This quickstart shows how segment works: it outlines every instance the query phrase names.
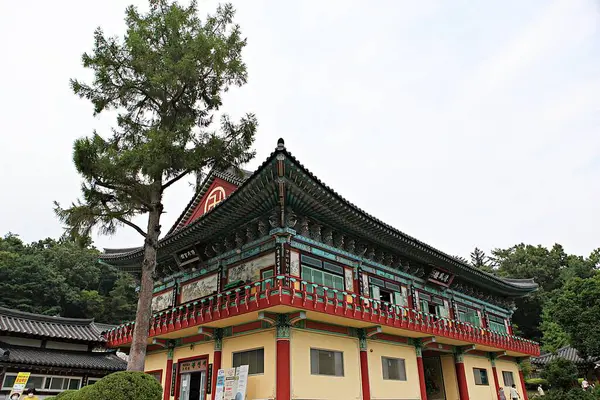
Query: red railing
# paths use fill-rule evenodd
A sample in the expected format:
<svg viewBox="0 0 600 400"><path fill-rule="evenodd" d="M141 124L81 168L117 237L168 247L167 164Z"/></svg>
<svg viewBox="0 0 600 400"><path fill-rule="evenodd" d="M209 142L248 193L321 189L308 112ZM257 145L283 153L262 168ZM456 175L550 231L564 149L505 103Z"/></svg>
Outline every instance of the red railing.
<svg viewBox="0 0 600 400"><path fill-rule="evenodd" d="M169 310L154 314L150 322L149 337L155 337L185 328L209 324L214 321L250 312L262 310L281 304L305 310L311 310L364 321L369 323L425 333L432 336L444 337L475 344L532 355L539 355L539 345L533 341L516 336L483 328L464 322L427 313L381 301L307 282L297 278L288 276L277 276L233 289L173 308ZM127 323L104 333L111 347L115 347L129 343L132 338L134 323Z"/></svg>

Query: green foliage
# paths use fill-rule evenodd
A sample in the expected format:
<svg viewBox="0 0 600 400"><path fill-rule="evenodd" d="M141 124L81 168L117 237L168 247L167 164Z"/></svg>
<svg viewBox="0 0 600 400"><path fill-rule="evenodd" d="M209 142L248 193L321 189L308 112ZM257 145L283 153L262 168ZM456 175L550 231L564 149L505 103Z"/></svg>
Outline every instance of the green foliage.
<svg viewBox="0 0 600 400"><path fill-rule="evenodd" d="M471 259L471 265L474 267L489 273L494 273L494 270L492 266L490 258L480 249L476 247L470 255Z"/></svg>
<svg viewBox="0 0 600 400"><path fill-rule="evenodd" d="M89 83L71 79L71 87L75 94L90 101L96 115L109 110L116 114L116 122L110 135L94 134L75 140L73 158L76 169L83 178L82 198L65 209L55 202L55 212L66 226L71 238L87 237L95 227L102 234L113 234L120 226L130 226L143 237L144 254L135 332L132 342L129 364L129 370L142 370L149 320L158 241L161 231L160 219L164 212L163 195L167 188L190 174L199 175L209 169L237 168L255 156L251 149L258 121L253 114L247 114L236 123L226 114L221 114L218 129L213 121L222 104L223 93L233 86L241 86L247 82L246 66L242 60L242 51L246 44L238 25L233 23L235 12L230 3L220 7L203 21L198 18L197 2L192 0L188 7L168 0L150 0L150 10L142 15L133 5L126 9L126 33L122 38L105 36L100 28L95 30L93 51L82 55L83 66L91 70L95 78ZM147 215L148 219L144 229L131 220L139 215ZM90 307L98 307L92 297Z"/></svg>
<svg viewBox="0 0 600 400"><path fill-rule="evenodd" d="M74 390L67 390L62 392L56 396L56 400L77 400L78 396L78 391Z"/></svg>
<svg viewBox="0 0 600 400"><path fill-rule="evenodd" d="M76 400L161 400L162 396L162 387L155 378L142 372L123 371L109 375L92 385L85 388L85 390L81 390Z"/></svg>
<svg viewBox="0 0 600 400"><path fill-rule="evenodd" d="M49 315L56 315L79 318L94 318L98 321L109 323L118 323L130 320L135 316L136 295L132 277L125 274L118 274L116 269L97 263L98 251L91 247L80 247L78 243L64 239L59 240L47 239L29 244L23 243L19 237L12 233L0 238L0 292L10 295L0 296L0 306Z"/></svg>
<svg viewBox="0 0 600 400"><path fill-rule="evenodd" d="M548 306L548 313L565 332L569 335L572 346L577 349L580 355L584 358L588 356L600 356L600 326L598 319L600 312L600 272L591 278L583 279L576 277L568 281L563 288L558 291Z"/></svg>
<svg viewBox="0 0 600 400"><path fill-rule="evenodd" d="M546 379L540 378L530 378L525 380L527 390L532 390L532 391L537 389L540 384L543 388L546 389L548 388L548 383Z"/></svg>
<svg viewBox="0 0 600 400"><path fill-rule="evenodd" d="M542 340L542 329L548 330L545 341L550 349L562 344L567 335L555 325L549 324L543 324L542 311L548 300L552 298L554 290L561 288L566 282L575 277L587 278L593 275L598 262L599 252L595 251L587 258L567 254L561 245L556 244L550 249L540 246L520 244L507 249L497 249L492 252L492 261L497 275L515 278L533 278L540 286L538 291L531 295L514 301L517 309L513 317L513 324L518 328L515 333L538 341Z"/></svg>
<svg viewBox="0 0 600 400"><path fill-rule="evenodd" d="M542 342L542 350L549 352L556 352L561 348L569 345L570 340L569 336L559 324L554 319L550 313L550 306L547 304L542 311L542 322L540 327L543 333Z"/></svg>
<svg viewBox="0 0 600 400"><path fill-rule="evenodd" d="M577 367L571 362L563 358L558 358L548 363L542 372L542 378L546 380L552 389L559 389L568 390L577 385L577 373L578 375Z"/></svg>
<svg viewBox="0 0 600 400"><path fill-rule="evenodd" d="M71 79L71 86L75 94L90 101L96 114L111 110L117 111L116 125L110 137L104 137L98 133L76 140L73 158L75 166L83 178L82 200L65 209L56 204L56 212L67 225L73 237L86 236L94 226L104 234L113 234L120 225L128 225L146 237L147 231L130 222L134 216L152 211L162 213L162 194L170 185L191 173L214 167L222 168L235 167L250 160L255 155L249 148L253 142L257 123L255 116L249 113L236 124L226 115L222 115L218 132L213 126L214 113L222 106L222 94L232 86L242 86L247 80L246 67L241 58L241 53L246 44L239 27L233 23L235 11L230 4L219 7L215 14L202 21L197 17L197 5L194 0L188 7L166 0L150 0L150 12L142 14L132 5L126 11L127 31L123 38L106 37L100 27L95 31L93 52L82 55L83 65L94 73L91 84ZM152 226L148 231L160 228Z"/></svg>
<svg viewBox="0 0 600 400"><path fill-rule="evenodd" d="M580 388L573 388L569 390L552 390L548 391L544 397L540 397L540 399L549 400L596 400L600 399L600 391L588 392L584 391Z"/></svg>

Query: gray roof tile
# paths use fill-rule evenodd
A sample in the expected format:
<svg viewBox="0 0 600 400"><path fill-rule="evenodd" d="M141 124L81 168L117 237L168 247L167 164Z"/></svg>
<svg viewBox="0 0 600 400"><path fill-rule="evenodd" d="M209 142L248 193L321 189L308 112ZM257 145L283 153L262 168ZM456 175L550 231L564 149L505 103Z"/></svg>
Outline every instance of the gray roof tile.
<svg viewBox="0 0 600 400"><path fill-rule="evenodd" d="M41 337L90 342L101 342L105 341L101 334L109 326L102 324L96 325L92 319L83 319L56 317L29 313L0 307L0 333L9 333L19 335L29 335Z"/></svg>
<svg viewBox="0 0 600 400"><path fill-rule="evenodd" d="M0 342L0 365L19 364L53 367L88 369L111 371L117 371L126 369L126 362L120 358L113 352L83 352L60 350L45 349L10 345Z"/></svg>

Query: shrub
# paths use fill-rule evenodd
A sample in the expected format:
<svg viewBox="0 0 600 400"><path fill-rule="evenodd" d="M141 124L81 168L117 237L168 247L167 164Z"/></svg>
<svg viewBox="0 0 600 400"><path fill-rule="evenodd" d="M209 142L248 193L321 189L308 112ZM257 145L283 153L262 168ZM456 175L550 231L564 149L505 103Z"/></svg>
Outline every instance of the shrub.
<svg viewBox="0 0 600 400"><path fill-rule="evenodd" d="M546 365L542 373L542 377L547 380L548 384L555 389L562 389L566 391L574 387L577 383L577 367L571 362L563 358L557 358Z"/></svg>
<svg viewBox="0 0 600 400"><path fill-rule="evenodd" d="M600 399L599 395L584 391L580 388L574 388L568 391L562 390L553 390L548 392L543 398L545 400L595 400Z"/></svg>
<svg viewBox="0 0 600 400"><path fill-rule="evenodd" d="M546 390L549 386L547 380L542 378L531 378L525 380L527 390L537 390L538 386L541 384L544 389Z"/></svg>
<svg viewBox="0 0 600 400"><path fill-rule="evenodd" d="M78 392L74 390L67 390L62 392L55 397L56 400L76 400L77 398Z"/></svg>
<svg viewBox="0 0 600 400"><path fill-rule="evenodd" d="M73 400L161 400L162 396L162 388L159 382L153 377L142 372L136 372L124 371L111 374L103 378L94 384L86 387L79 391L77 398Z"/></svg>

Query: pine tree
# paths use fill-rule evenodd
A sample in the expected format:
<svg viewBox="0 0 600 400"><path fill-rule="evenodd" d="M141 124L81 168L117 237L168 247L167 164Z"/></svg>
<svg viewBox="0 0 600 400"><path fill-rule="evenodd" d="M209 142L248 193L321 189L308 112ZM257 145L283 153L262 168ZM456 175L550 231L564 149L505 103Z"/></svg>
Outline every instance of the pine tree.
<svg viewBox="0 0 600 400"><path fill-rule="evenodd" d="M471 265L474 267L482 270L489 273L493 273L493 269L490 262L490 258L480 249L476 247L470 255L471 259Z"/></svg>
<svg viewBox="0 0 600 400"><path fill-rule="evenodd" d="M90 84L71 79L71 87L75 94L90 101L94 107L94 115L107 111L117 111L116 123L110 135L103 136L98 133L75 141L73 158L76 169L83 178L82 198L66 209L55 203L55 211L68 228L70 236L87 236L94 227L102 234L113 235L119 227L129 226L143 237L143 255L140 290L133 338L128 369L143 371L150 319L154 272L156 266L158 241L161 231L160 219L164 212L163 194L170 186L190 174L200 174L207 169L237 167L255 156L251 148L258 122L253 114L248 114L236 123L226 115L220 117L220 130L214 127L213 120L222 103L222 94L232 86L242 86L247 80L246 67L242 60L241 53L246 44L238 25L233 23L234 9L230 4L219 6L215 14L202 21L198 18L196 0L187 7L166 0L150 0L150 10L142 15L133 5L126 9L127 32L122 38L106 37L100 27L95 31L93 52L82 54L83 66L92 70L94 78ZM146 227L136 225L131 218L147 214Z"/></svg>

